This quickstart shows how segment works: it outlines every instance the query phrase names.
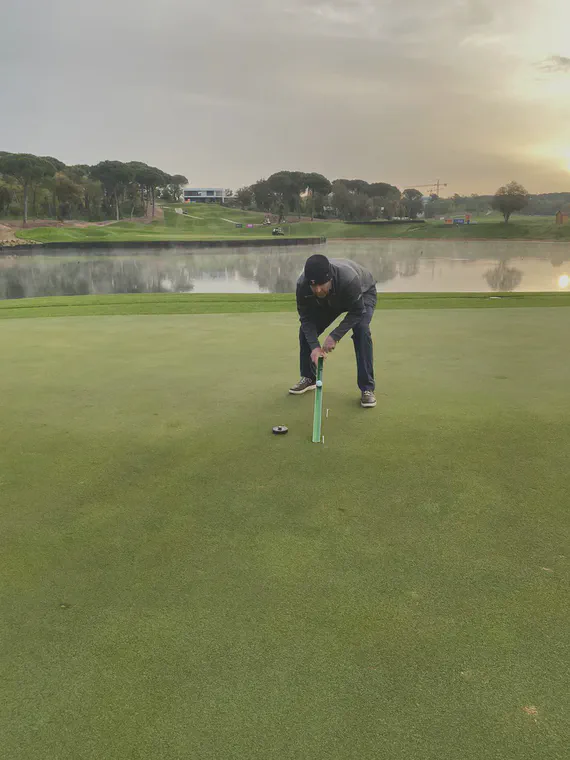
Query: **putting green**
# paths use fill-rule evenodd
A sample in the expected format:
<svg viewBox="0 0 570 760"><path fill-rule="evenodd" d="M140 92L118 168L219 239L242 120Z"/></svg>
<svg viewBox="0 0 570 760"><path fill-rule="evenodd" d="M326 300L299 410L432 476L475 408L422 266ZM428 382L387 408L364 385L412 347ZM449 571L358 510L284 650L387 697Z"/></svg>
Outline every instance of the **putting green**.
<svg viewBox="0 0 570 760"><path fill-rule="evenodd" d="M325 446L311 443L313 396L290 397L283 391L298 377L295 314L285 313L53 318L3 321L0 333L0 569L0 730L4 757L14 760L120 760L131 758L402 760L552 760L567 757L569 739L568 636L570 407L569 310L553 308L380 311L374 319L379 404L376 410L360 410L351 341L346 338L324 368ZM287 424L289 436L272 436L271 427Z"/></svg>

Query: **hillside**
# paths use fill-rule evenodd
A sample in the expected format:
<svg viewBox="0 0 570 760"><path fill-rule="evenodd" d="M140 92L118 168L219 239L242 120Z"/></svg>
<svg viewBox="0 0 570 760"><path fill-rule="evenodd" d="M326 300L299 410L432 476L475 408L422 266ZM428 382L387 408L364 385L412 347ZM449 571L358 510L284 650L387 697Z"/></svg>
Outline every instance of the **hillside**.
<svg viewBox="0 0 570 760"><path fill-rule="evenodd" d="M62 226L23 230L16 232L17 238L41 242L98 241L121 242L141 240L150 241L203 240L271 237L273 225L264 225L265 213L246 211L213 205L192 205L169 204L164 206L164 218L147 224L124 221L103 226L70 227ZM325 237L329 239L388 238L417 239L505 239L570 241L570 224L558 226L552 217L513 216L509 224L504 224L500 215L474 217L472 225L448 226L438 219L399 225L380 224L374 225L347 224L336 220L321 220L284 223L282 227L287 237Z"/></svg>

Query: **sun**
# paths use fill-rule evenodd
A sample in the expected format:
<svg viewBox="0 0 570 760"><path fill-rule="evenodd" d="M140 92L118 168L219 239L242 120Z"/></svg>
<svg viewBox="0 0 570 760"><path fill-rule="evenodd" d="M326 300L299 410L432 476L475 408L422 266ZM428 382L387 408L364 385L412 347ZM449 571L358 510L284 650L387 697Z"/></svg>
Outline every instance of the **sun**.
<svg viewBox="0 0 570 760"><path fill-rule="evenodd" d="M570 172L570 148L563 148L559 153L559 160L562 159L561 163L566 170Z"/></svg>
<svg viewBox="0 0 570 760"><path fill-rule="evenodd" d="M559 288L564 289L568 288L568 287L570 283L570 279L569 275L565 274L559 277L558 282Z"/></svg>
<svg viewBox="0 0 570 760"><path fill-rule="evenodd" d="M559 156L561 156L566 169L570 172L570 148L566 147L559 149Z"/></svg>
<svg viewBox="0 0 570 760"><path fill-rule="evenodd" d="M553 166L557 166L559 170L570 171L570 147L566 144L558 142L544 143L532 146L527 150L535 157L547 162Z"/></svg>

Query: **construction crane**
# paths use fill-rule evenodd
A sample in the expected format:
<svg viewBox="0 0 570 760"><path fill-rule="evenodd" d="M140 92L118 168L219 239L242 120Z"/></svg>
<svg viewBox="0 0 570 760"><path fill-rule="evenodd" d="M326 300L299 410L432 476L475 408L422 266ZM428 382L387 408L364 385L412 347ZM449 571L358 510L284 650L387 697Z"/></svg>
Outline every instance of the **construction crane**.
<svg viewBox="0 0 570 760"><path fill-rule="evenodd" d="M436 193L439 197L440 187L447 187L449 183L443 183L438 179L436 182L428 184L410 185L409 187L418 189L427 187L434 191L434 188Z"/></svg>

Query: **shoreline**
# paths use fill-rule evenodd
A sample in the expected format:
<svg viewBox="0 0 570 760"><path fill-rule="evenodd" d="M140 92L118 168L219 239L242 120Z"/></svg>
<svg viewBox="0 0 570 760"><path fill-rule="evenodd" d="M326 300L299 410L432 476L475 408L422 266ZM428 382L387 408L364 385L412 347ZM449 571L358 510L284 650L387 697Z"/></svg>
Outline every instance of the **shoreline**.
<svg viewBox="0 0 570 760"><path fill-rule="evenodd" d="M39 243L27 243L14 245L0 246L0 255L10 252L33 252L41 254L47 251L66 249L98 249L102 251L120 248L134 249L165 248L194 248L198 249L217 248L279 247L291 246L318 245L326 244L328 238L322 237L301 237L297 238L277 237L269 237L265 238L250 238L199 240L158 240L70 241Z"/></svg>
<svg viewBox="0 0 570 760"><path fill-rule="evenodd" d="M539 244L554 244L570 247L570 240L547 238L469 237L425 236L419 237L393 236L365 237L336 237L315 236L311 237L284 237L232 238L164 240L96 240L64 241L8 243L4 245L0 240L0 256L8 254L12 252L16 255L31 252L42 254L58 250L110 250L118 248L131 249L173 248L196 249L266 247L276 247L322 245L329 243L351 243L394 242L407 243L414 242L463 243L472 242L492 244L494 242L518 244L522 243Z"/></svg>
<svg viewBox="0 0 570 760"><path fill-rule="evenodd" d="M485 242L490 243L494 242L519 243L553 243L563 245L570 246L570 240L565 240L542 238L520 238L498 237L493 238L489 237L466 237L462 238L442 237L436 237L432 236L426 237L386 237L367 237L327 238L327 243L336 242L350 242L361 241L365 242L376 241L391 241L410 242L414 241L423 242L444 242L448 243Z"/></svg>

